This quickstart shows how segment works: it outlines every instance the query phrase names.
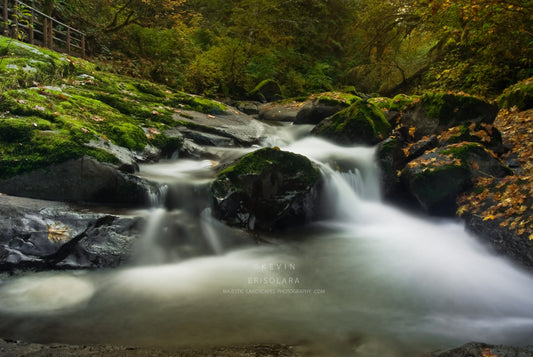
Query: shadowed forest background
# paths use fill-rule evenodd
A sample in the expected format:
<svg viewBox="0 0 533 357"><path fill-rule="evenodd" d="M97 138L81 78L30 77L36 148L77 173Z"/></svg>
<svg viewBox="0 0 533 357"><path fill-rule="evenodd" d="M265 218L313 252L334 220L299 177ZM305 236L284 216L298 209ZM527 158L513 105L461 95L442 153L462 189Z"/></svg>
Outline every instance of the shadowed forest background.
<svg viewBox="0 0 533 357"><path fill-rule="evenodd" d="M262 80L274 80L279 83L286 98L333 89L387 95L399 93L415 93L427 88L460 91L490 97L501 93L507 86L533 76L533 34L532 25L533 1L529 0L378 0L90 0L46 0L29 2L65 23L88 33L88 53L99 62L102 69L145 78L193 93L217 97L246 98Z"/></svg>

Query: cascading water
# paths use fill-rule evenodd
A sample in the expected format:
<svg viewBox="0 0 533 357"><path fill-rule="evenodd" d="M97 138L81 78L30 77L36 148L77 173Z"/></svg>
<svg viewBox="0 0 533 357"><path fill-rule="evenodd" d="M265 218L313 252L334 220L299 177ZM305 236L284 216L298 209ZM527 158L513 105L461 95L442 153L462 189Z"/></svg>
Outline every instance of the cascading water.
<svg viewBox="0 0 533 357"><path fill-rule="evenodd" d="M305 155L320 164L325 178L326 192L323 203L329 218L298 230L292 230L288 243L232 248L235 242L245 240L241 232L224 226L210 218L206 201L199 201L201 187L205 188L213 174L208 161L176 161L142 168L144 174L165 184L177 203L170 204L171 198L146 214L153 215L146 234L153 236L153 244L162 239L184 239L174 260L159 259L165 263L124 268L108 272L44 273L19 278L0 285L0 336L44 342L97 343L155 346L166 348L270 342L305 345L315 356L415 356L432 350L451 347L473 340L493 343L524 344L533 342L533 277L492 254L456 222L414 216L383 203L380 199L378 172L374 158L374 147L340 147L316 138L305 138L291 143L291 135L269 140L284 149ZM161 230L178 221L191 229L170 229L171 234ZM190 253L199 243L204 249L202 258ZM70 299L65 300L61 289L68 283L71 288ZM63 310L56 301L65 301Z"/></svg>

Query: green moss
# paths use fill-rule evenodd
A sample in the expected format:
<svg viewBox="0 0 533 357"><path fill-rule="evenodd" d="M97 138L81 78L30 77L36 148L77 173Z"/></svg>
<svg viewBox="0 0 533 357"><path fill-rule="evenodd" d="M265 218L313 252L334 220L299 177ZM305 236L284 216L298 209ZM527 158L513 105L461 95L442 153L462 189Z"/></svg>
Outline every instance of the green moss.
<svg viewBox="0 0 533 357"><path fill-rule="evenodd" d="M302 183L309 186L315 183L319 176L319 170L312 165L309 159L301 155L282 151L271 148L264 148L248 154L244 156L233 165L226 168L217 174L217 175L213 189L215 194L221 194L224 190L220 183L225 181L226 177L231 182L238 183L243 175L259 175L265 168L272 167L276 167L279 171L290 175L294 175L302 178Z"/></svg>
<svg viewBox="0 0 533 357"><path fill-rule="evenodd" d="M336 92L327 92L320 94L317 98L318 102L325 105L332 106L339 106L337 105L343 106L350 105L357 101L361 101L361 98L353 94L348 93Z"/></svg>
<svg viewBox="0 0 533 357"><path fill-rule="evenodd" d="M466 142L457 144L448 146L444 149L440 150L439 153L445 155L453 155L453 157L460 159L464 166L466 165L469 157L472 153L476 153L486 154L486 149L480 143Z"/></svg>
<svg viewBox="0 0 533 357"><path fill-rule="evenodd" d="M195 111L203 113L216 115L217 114L223 114L227 111L227 107L220 103L201 97L191 95L184 93L180 92L173 95L166 101L167 105L170 105L174 107L180 107L184 109L189 110Z"/></svg>
<svg viewBox="0 0 533 357"><path fill-rule="evenodd" d="M476 97L465 95L454 94L439 92L424 93L424 95L419 99L428 117L438 119L440 127L448 127L455 122L461 122L467 120L473 120L492 123L497 113L497 108L491 106L486 102Z"/></svg>
<svg viewBox="0 0 533 357"><path fill-rule="evenodd" d="M498 102L501 108L510 108L516 106L520 110L525 110L533 108L533 77L530 77L505 89L503 93L498 97Z"/></svg>
<svg viewBox="0 0 533 357"><path fill-rule="evenodd" d="M371 103L362 100L358 100L349 107L337 113L317 126L313 131L317 135L340 141L350 144L355 143L374 144L384 139L390 135L391 130L391 126L387 121L383 112L377 107Z"/></svg>
<svg viewBox="0 0 533 357"><path fill-rule="evenodd" d="M109 138L113 141L118 145L134 150L143 150L148 140L144 131L140 127L130 123L121 123L119 124L110 124L108 131Z"/></svg>

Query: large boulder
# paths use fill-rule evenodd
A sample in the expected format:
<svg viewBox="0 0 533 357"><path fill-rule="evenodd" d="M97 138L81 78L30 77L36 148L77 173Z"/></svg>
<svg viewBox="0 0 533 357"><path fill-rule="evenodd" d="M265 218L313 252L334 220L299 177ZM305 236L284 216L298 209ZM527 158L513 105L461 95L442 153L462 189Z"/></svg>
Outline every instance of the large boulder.
<svg viewBox="0 0 533 357"><path fill-rule="evenodd" d="M105 203L127 206L142 206L148 204L149 193L152 189L150 184L135 176L123 173L111 165L100 162L90 157L86 156L81 158L52 165L46 168L28 172L0 181L0 192L11 195L49 200L72 202L82 202Z"/></svg>
<svg viewBox="0 0 533 357"><path fill-rule="evenodd" d="M404 186L416 199L424 210L430 213L440 215L454 215L457 209L457 196L471 187L473 178L485 176L502 177L512 174L511 170L502 164L493 154L478 143L464 143L450 145L427 152L423 155L409 162L401 172L400 179Z"/></svg>
<svg viewBox="0 0 533 357"><path fill-rule="evenodd" d="M339 144L346 145L362 144L367 145L374 145L388 137L391 133L391 126L386 119L383 111L373 104L363 100L357 100L349 107L323 120L315 126L311 133L317 136L334 141Z"/></svg>
<svg viewBox="0 0 533 357"><path fill-rule="evenodd" d="M83 269L106 268L119 266L129 260L134 245L142 233L142 226L138 217L111 215L107 214L79 211L63 203L0 195L0 271L18 270Z"/></svg>
<svg viewBox="0 0 533 357"><path fill-rule="evenodd" d="M345 93L323 93L317 97L307 101L304 104L299 111L294 122L296 124L317 124L324 119L335 114L349 106L355 101L362 99L354 95Z"/></svg>
<svg viewBox="0 0 533 357"><path fill-rule="evenodd" d="M211 187L213 215L230 225L252 230L256 229L270 231L291 227L311 220L316 216L321 179L319 170L309 159L300 155L271 148L264 148L251 153L244 156L218 173Z"/></svg>
<svg viewBox="0 0 533 357"><path fill-rule="evenodd" d="M295 121L300 110L301 103L294 102L286 103L276 102L263 104L259 107L258 116L260 120L268 121L272 121L293 122Z"/></svg>
<svg viewBox="0 0 533 357"><path fill-rule="evenodd" d="M462 124L468 122L492 124L497 116L498 110L497 105L489 103L476 97L464 95L438 92L430 92L421 96L419 100L413 102L404 112L401 119L402 125L409 128L416 128L417 138L434 134L441 130Z"/></svg>

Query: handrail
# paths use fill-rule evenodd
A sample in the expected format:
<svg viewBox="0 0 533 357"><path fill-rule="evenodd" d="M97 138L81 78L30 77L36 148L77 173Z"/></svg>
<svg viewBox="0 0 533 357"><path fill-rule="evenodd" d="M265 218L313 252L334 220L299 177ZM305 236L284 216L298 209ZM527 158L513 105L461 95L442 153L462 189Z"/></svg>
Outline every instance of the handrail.
<svg viewBox="0 0 533 357"><path fill-rule="evenodd" d="M5 36L10 36L15 38L19 37L22 28L27 36L21 39L32 44L38 44L51 49L61 52L65 49L68 54L75 53L85 57L86 50L85 45L86 36L83 32L61 22L31 6L24 3L18 0L1 0L2 12L1 12L3 24L2 34ZM29 24L21 23L15 14L17 5L22 7L30 13L28 20ZM58 26L67 30L57 30ZM8 18L10 14L13 14L12 19ZM38 38L34 35L37 34Z"/></svg>

